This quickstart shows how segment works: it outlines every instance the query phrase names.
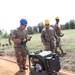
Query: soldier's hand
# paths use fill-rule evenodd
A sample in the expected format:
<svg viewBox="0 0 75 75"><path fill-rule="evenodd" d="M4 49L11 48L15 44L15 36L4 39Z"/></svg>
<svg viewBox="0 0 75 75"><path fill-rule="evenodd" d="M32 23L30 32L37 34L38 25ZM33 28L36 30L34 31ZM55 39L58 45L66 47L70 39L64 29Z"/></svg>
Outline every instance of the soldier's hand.
<svg viewBox="0 0 75 75"><path fill-rule="evenodd" d="M61 35L64 36L64 34Z"/></svg>
<svg viewBox="0 0 75 75"><path fill-rule="evenodd" d="M30 41L32 37L28 37L27 40L28 41Z"/></svg>
<svg viewBox="0 0 75 75"><path fill-rule="evenodd" d="M43 43L43 45L46 45L46 43Z"/></svg>
<svg viewBox="0 0 75 75"><path fill-rule="evenodd" d="M62 37L65 35L63 34L59 35Z"/></svg>
<svg viewBox="0 0 75 75"><path fill-rule="evenodd" d="M20 44L22 40L20 39L16 39L18 44Z"/></svg>
<svg viewBox="0 0 75 75"><path fill-rule="evenodd" d="M32 39L28 38L27 37L27 41L30 41Z"/></svg>

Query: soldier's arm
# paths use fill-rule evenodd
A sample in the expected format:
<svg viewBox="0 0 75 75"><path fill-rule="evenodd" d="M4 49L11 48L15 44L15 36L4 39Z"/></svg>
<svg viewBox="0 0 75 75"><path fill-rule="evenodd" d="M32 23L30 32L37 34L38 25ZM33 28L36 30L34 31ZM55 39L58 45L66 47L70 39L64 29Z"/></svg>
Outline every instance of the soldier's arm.
<svg viewBox="0 0 75 75"><path fill-rule="evenodd" d="M41 33L41 40L45 46L45 34L43 30Z"/></svg>
<svg viewBox="0 0 75 75"><path fill-rule="evenodd" d="M64 35L61 31L61 27L60 29L60 37L63 37Z"/></svg>
<svg viewBox="0 0 75 75"><path fill-rule="evenodd" d="M20 44L21 43L21 39L16 38L16 31L14 29L11 39L14 43Z"/></svg>
<svg viewBox="0 0 75 75"><path fill-rule="evenodd" d="M56 40L57 41L58 41L58 37L55 30L54 31L54 36Z"/></svg>
<svg viewBox="0 0 75 75"><path fill-rule="evenodd" d="M28 32L29 31L25 30L26 32L25 39L26 37L27 41L30 41L32 39L28 36Z"/></svg>

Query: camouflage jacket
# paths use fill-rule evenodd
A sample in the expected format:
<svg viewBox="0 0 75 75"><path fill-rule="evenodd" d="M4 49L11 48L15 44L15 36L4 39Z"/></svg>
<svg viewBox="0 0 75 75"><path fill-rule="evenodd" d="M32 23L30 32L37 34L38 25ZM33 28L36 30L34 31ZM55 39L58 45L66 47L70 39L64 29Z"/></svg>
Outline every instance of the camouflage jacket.
<svg viewBox="0 0 75 75"><path fill-rule="evenodd" d="M43 43L48 43L46 42L54 41L54 38L57 39L57 37L55 33L53 28L51 27L48 29L44 28L41 33L41 39Z"/></svg>
<svg viewBox="0 0 75 75"><path fill-rule="evenodd" d="M29 37L28 36L28 34L27 30L22 30L18 28L14 30L13 29L13 34L11 34L16 36L16 39L21 39ZM17 46L16 42L15 44L14 42L14 46ZM19 45L18 44L18 46L19 46Z"/></svg>
<svg viewBox="0 0 75 75"><path fill-rule="evenodd" d="M60 25L56 24L55 23L54 30L58 36L61 36L62 32L61 34L61 29Z"/></svg>

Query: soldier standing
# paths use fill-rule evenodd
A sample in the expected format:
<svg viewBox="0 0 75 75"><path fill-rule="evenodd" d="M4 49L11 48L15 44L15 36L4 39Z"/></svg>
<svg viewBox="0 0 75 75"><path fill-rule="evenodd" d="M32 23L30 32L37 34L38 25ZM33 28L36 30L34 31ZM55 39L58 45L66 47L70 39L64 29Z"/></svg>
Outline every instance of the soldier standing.
<svg viewBox="0 0 75 75"><path fill-rule="evenodd" d="M26 52L27 47L25 49L21 43L22 41L21 39L26 38L27 40L30 41L30 38L28 38L28 33L27 30L24 29L26 28L27 25L27 20L26 19L22 19L20 20L20 25L19 28L16 28L15 30L13 30L13 34L12 34L12 40L14 42L15 55L16 55L17 61L20 70L18 71L23 72L24 70L27 70L27 69L25 65L26 65L27 52ZM28 39L27 39L28 38Z"/></svg>
<svg viewBox="0 0 75 75"><path fill-rule="evenodd" d="M60 37L63 37L65 35L63 34L62 34L60 25L59 24L59 17L56 17L55 20L56 22L54 28L56 35L57 33L58 41L56 41L56 47L55 52L58 53L57 49L59 46L59 50L60 49L62 54L66 54L63 52L62 46L61 48Z"/></svg>
<svg viewBox="0 0 75 75"><path fill-rule="evenodd" d="M9 36L8 34L8 39L9 45L12 45L11 39L13 32L13 30L11 30Z"/></svg>
<svg viewBox="0 0 75 75"><path fill-rule="evenodd" d="M51 27L50 26L49 20L45 20L45 26L41 33L41 38L42 42L45 47L46 52L47 51L51 51L54 52L55 50L54 38L57 39L57 37L55 33L54 34L54 29Z"/></svg>

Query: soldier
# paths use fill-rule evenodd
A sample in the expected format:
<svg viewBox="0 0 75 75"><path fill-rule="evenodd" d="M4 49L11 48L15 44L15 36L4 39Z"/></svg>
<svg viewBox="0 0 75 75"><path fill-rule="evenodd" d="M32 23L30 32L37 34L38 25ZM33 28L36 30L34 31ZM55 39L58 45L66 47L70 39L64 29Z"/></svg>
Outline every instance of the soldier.
<svg viewBox="0 0 75 75"><path fill-rule="evenodd" d="M11 30L9 35L8 38L9 45L12 45L11 39L13 32L13 30Z"/></svg>
<svg viewBox="0 0 75 75"><path fill-rule="evenodd" d="M28 33L27 30L24 29L26 28L27 25L27 20L26 19L22 19L20 20L20 25L19 28L16 28L15 30L13 30L13 34L12 34L12 40L14 42L15 55L16 55L17 61L20 70L18 71L23 72L24 70L27 70L27 69L25 65L26 65L27 52L26 52L27 47L25 49L21 43L22 41L21 39L26 38L27 40L30 41L30 38L28 38ZM27 39L28 38L28 39Z"/></svg>
<svg viewBox="0 0 75 75"><path fill-rule="evenodd" d="M57 37L55 33L54 34L54 29L51 27L50 26L49 20L45 20L45 27L42 31L41 34L41 38L42 42L45 47L45 50L48 51L49 51L49 50L54 52L55 50L54 37L57 41Z"/></svg>
<svg viewBox="0 0 75 75"><path fill-rule="evenodd" d="M56 35L57 33L58 41L56 41L56 47L55 52L58 53L57 49L59 46L59 50L60 49L62 54L66 54L63 52L62 46L61 48L60 37L63 37L65 35L63 34L62 34L60 25L59 24L59 17L56 17L55 20L56 22L54 28Z"/></svg>

